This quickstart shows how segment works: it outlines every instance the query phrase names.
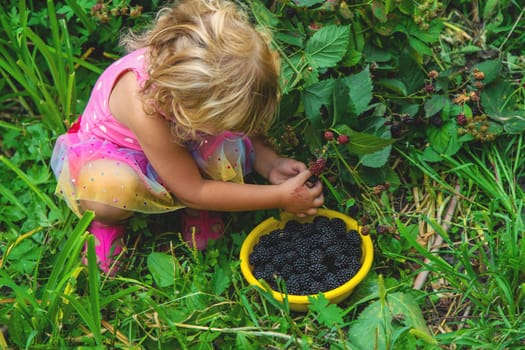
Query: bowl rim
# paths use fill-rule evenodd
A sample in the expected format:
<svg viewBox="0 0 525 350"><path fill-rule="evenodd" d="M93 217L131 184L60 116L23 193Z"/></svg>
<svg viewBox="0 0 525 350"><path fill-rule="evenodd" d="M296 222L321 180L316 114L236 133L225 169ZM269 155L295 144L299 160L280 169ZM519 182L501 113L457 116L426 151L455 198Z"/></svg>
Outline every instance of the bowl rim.
<svg viewBox="0 0 525 350"><path fill-rule="evenodd" d="M331 218L336 217L343 219L347 225L347 228L357 230L362 238L362 258L361 267L354 277L338 287L328 291L320 292L329 300L335 300L350 294L353 290L366 276L371 268L373 261L373 245L370 235L363 235L360 227L355 219L347 215L340 212L328 209L319 209L316 215L300 218L292 214L283 211L279 220L273 217L268 218L253 228L245 239L241 247L240 256L240 265L242 273L250 285L256 285L264 290L268 290L254 277L249 262L249 256L255 245L258 242L265 229L268 234L270 228L282 228L287 221L294 219L300 222L311 222L315 216L326 216ZM305 305L309 304L309 297L314 297L318 294L306 295L297 295L287 294L271 289L272 296L281 302L287 299L290 304L296 304Z"/></svg>

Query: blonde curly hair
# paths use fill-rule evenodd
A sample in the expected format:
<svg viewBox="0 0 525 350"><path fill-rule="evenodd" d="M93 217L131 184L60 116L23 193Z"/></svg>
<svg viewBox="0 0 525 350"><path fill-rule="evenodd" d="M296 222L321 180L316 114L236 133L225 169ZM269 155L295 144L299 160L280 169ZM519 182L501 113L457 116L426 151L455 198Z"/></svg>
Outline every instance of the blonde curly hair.
<svg viewBox="0 0 525 350"><path fill-rule="evenodd" d="M226 131L239 132L249 135L264 135L271 126L279 100L279 57L271 48L269 34L251 24L248 17L235 3L219 0L180 0L174 6L161 9L152 27L141 34L131 32L121 38L121 44L129 51L147 46L149 53L148 80L141 91L146 113L150 115L160 114L172 121L172 132L178 142L197 139L200 133L215 135Z"/></svg>

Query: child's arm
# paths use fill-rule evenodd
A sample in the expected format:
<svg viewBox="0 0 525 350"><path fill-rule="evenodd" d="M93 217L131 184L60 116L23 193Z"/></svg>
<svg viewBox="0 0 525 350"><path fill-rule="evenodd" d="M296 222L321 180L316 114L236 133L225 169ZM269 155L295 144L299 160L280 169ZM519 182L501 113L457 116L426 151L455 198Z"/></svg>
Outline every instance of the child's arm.
<svg viewBox="0 0 525 350"><path fill-rule="evenodd" d="M255 162L254 166L255 170L273 184L280 184L292 177L293 177L307 169L306 165L302 162L290 158L286 158L279 155L270 147L265 144L263 139L259 137L251 139L255 150Z"/></svg>
<svg viewBox="0 0 525 350"><path fill-rule="evenodd" d="M319 183L310 189L304 184L311 174L307 169L279 184L269 185L242 184L204 179L190 153L182 146L173 143L168 122L161 117L147 116L143 111L133 73L125 73L114 88L110 101L110 107L115 117L134 132L151 164L170 192L186 206L197 209L224 211L241 211L280 208L298 215L314 215L317 208L323 204L322 185ZM269 153L265 155L272 159Z"/></svg>

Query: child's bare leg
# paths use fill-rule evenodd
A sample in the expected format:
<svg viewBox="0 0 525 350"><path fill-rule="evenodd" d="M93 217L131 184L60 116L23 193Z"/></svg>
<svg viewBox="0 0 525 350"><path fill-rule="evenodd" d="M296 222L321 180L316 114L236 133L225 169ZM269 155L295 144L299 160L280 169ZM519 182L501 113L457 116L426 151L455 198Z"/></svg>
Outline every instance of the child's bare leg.
<svg viewBox="0 0 525 350"><path fill-rule="evenodd" d="M119 224L119 223L132 216L133 212L96 202L84 200L80 200L80 205L83 211L89 210L95 212L95 220L107 225Z"/></svg>
<svg viewBox="0 0 525 350"><path fill-rule="evenodd" d="M106 274L113 275L117 272L119 265L115 261L115 257L121 253L124 245L123 238L125 234L125 227L122 222L133 215L132 211L127 210L92 200L80 200L80 207L82 211L89 210L95 212L95 217L88 230L95 238L95 249L99 266ZM122 165L115 171L114 161L98 160L88 164L81 169L78 178L79 183L88 184L84 190L86 196L108 201L111 196L118 196L117 200L126 203L134 196L134 190L137 186L138 178L131 168Z"/></svg>

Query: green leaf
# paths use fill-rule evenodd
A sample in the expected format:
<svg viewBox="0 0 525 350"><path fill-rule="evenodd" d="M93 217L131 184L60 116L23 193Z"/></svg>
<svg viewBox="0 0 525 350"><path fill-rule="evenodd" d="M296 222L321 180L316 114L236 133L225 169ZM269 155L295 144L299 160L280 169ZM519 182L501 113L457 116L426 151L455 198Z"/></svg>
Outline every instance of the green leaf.
<svg viewBox="0 0 525 350"><path fill-rule="evenodd" d="M407 96L408 94L406 85L400 80L394 79L378 79L376 83L392 91L401 95L402 96Z"/></svg>
<svg viewBox="0 0 525 350"><path fill-rule="evenodd" d="M514 94L513 93L513 87L507 82L496 82L498 83L492 84L481 91L481 103L488 116L493 120L500 122L507 133L520 133L525 131L525 111L522 109L518 109L518 105Z"/></svg>
<svg viewBox="0 0 525 350"><path fill-rule="evenodd" d="M346 52L349 40L350 26L327 25L318 30L306 43L305 52L307 60L311 66L315 68L324 67L333 67L342 59Z"/></svg>
<svg viewBox="0 0 525 350"><path fill-rule="evenodd" d="M155 281L159 287L166 287L170 286L174 284L175 271L175 267L174 258L170 255L162 253L154 252L149 254L147 260L147 266Z"/></svg>
<svg viewBox="0 0 525 350"><path fill-rule="evenodd" d="M392 148L391 144L378 151L368 154L364 155L360 158L362 165L373 168L380 168L386 164L389 158Z"/></svg>
<svg viewBox="0 0 525 350"><path fill-rule="evenodd" d="M324 2L326 0L294 0L294 4L297 6L299 6L310 7Z"/></svg>
<svg viewBox="0 0 525 350"><path fill-rule="evenodd" d="M253 14L257 20L259 24L270 27L274 27L278 25L279 21L277 17L263 4L258 0L249 0L251 10Z"/></svg>
<svg viewBox="0 0 525 350"><path fill-rule="evenodd" d="M384 1L373 0L371 6L372 12L374 16L380 23L384 23L387 22L387 13L385 7Z"/></svg>
<svg viewBox="0 0 525 350"><path fill-rule="evenodd" d="M350 95L348 86L343 83L342 80L339 79L335 81L333 92L331 104L329 107L329 112L331 113L332 117L331 127L336 124L342 119L349 114L356 117L355 110L355 106L351 103L350 99ZM348 124L354 124L349 120L344 121Z"/></svg>
<svg viewBox="0 0 525 350"><path fill-rule="evenodd" d="M452 155L456 153L461 147L461 143L459 142L456 122L452 120L445 123L439 128L431 126L427 129L427 133L430 144L433 149L437 152L441 154Z"/></svg>
<svg viewBox="0 0 525 350"><path fill-rule="evenodd" d="M406 89L405 96L416 92L422 88L424 84L425 79L425 75L417 61L411 55L406 52L401 54L399 61L399 71L398 78L403 82Z"/></svg>
<svg viewBox="0 0 525 350"><path fill-rule="evenodd" d="M416 336L429 343L436 344L435 340L428 331L420 308L412 295L400 292L388 293L385 301L378 300L368 305L360 314L357 320L350 325L349 338L353 345L358 349L390 349L394 346L393 339L397 344L411 341L410 338ZM403 330L405 327L409 329L409 333Z"/></svg>
<svg viewBox="0 0 525 350"><path fill-rule="evenodd" d="M316 127L321 128L321 118L320 109L322 105L330 106L333 91L335 83L335 79L327 79L306 87L305 88L302 93L302 99L306 115L310 122Z"/></svg>
<svg viewBox="0 0 525 350"><path fill-rule="evenodd" d="M368 107L373 97L372 93L373 89L372 81L370 76L370 72L368 67L367 67L359 73L349 76L343 79L343 82L348 86L351 100L355 108L354 112L356 116L358 116L365 111Z"/></svg>
<svg viewBox="0 0 525 350"><path fill-rule="evenodd" d="M428 55L432 55L432 51L425 43L414 37L410 36L408 38L408 42L410 46L411 47L417 52L421 54Z"/></svg>
<svg viewBox="0 0 525 350"><path fill-rule="evenodd" d="M322 293L316 296L307 296L310 303L309 308L312 311L317 313L317 321L321 324L327 327L331 328L337 325L343 324L343 310L335 304L330 304L327 298Z"/></svg>
<svg viewBox="0 0 525 350"><path fill-rule="evenodd" d="M444 95L433 95L430 99L426 101L424 107L425 113L425 117L428 118L432 117L444 108L447 101L447 100Z"/></svg>
<svg viewBox="0 0 525 350"><path fill-rule="evenodd" d="M487 85L496 80L500 75L502 67L501 61L497 59L491 60L484 61L474 65L473 69L476 68L480 71L484 73L483 85Z"/></svg>
<svg viewBox="0 0 525 350"><path fill-rule="evenodd" d="M391 338L392 334L392 327L389 320L392 320L392 315L388 307L383 307L379 300L368 305L359 315L358 319L351 324L348 336L352 344L357 350L378 349L387 349L387 338Z"/></svg>
<svg viewBox="0 0 525 350"><path fill-rule="evenodd" d="M387 302L392 314L398 319L407 326L418 331L416 332L412 332L412 334L421 336L424 340L431 343L435 343L435 341L430 334L428 330L420 308L413 296L409 293L395 292L387 294Z"/></svg>
<svg viewBox="0 0 525 350"><path fill-rule="evenodd" d="M488 20L490 16L494 14L495 10L497 7L499 1L497 0L487 0L485 5L483 9L483 18L486 20Z"/></svg>
<svg viewBox="0 0 525 350"><path fill-rule="evenodd" d="M215 266L214 273L212 277L211 284L213 289L213 293L216 295L220 295L221 294L227 289L230 284L231 280L230 275L226 269L222 268L219 266Z"/></svg>
<svg viewBox="0 0 525 350"><path fill-rule="evenodd" d="M395 139L386 139L373 135L365 133L358 132L349 128L347 125L340 125L335 128L340 134L344 134L349 136L349 142L346 146L348 151L353 154L359 155L363 155L371 153L378 151L395 142Z"/></svg>

